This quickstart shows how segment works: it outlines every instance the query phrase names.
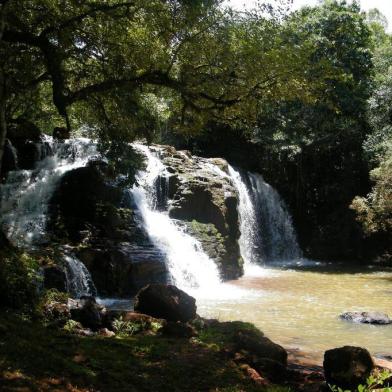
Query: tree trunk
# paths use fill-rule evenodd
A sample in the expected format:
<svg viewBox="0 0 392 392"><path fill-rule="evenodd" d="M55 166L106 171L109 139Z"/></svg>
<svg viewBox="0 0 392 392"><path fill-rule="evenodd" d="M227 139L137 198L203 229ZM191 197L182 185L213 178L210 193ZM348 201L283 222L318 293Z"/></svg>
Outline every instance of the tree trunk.
<svg viewBox="0 0 392 392"><path fill-rule="evenodd" d="M1 56L4 60L0 62L0 172L1 174L3 156L4 154L4 148L7 134L6 113L6 83L5 66L4 61L6 56ZM3 42L2 39L5 25L4 14L5 2L0 7L0 49L1 51Z"/></svg>

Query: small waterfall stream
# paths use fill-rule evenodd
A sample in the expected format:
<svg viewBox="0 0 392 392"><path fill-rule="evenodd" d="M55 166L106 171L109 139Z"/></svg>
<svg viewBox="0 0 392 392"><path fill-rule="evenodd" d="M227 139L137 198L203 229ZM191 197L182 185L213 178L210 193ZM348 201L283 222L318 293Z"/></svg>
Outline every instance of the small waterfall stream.
<svg viewBox="0 0 392 392"><path fill-rule="evenodd" d="M88 270L83 263L72 254L65 254L64 257L66 272L68 288L69 292L73 298L79 298L85 295L89 295L96 296L97 292L91 276Z"/></svg>
<svg viewBox="0 0 392 392"><path fill-rule="evenodd" d="M70 170L85 166L90 159L98 155L96 144L88 139L83 138L71 139L61 142L56 142L50 137L46 136L41 143L37 143L38 159L35 168L31 170L17 170L9 172L6 183L0 185L0 222L2 229L12 243L20 247L34 248L47 242L46 226L48 215L49 201L55 190L62 175ZM63 256L68 288L70 293L73 297L78 298L83 295L96 295L96 290L90 274L84 264L73 255L68 252Z"/></svg>
<svg viewBox="0 0 392 392"><path fill-rule="evenodd" d="M47 214L49 201L62 175L68 171L86 165L89 159L97 154L96 144L87 139L71 139L60 143L53 141L51 137L46 137L44 141L38 145L42 159L37 162L36 167L32 170L17 170L9 172L6 184L0 184L0 223L3 230L11 242L19 246L26 246L30 247L45 242Z"/></svg>
<svg viewBox="0 0 392 392"><path fill-rule="evenodd" d="M302 257L302 253L297 241L295 230L292 222L292 218L283 200L275 189L270 185L264 181L263 177L259 174L247 173L248 181L257 221L258 222L264 258L266 262L283 261L289 261L296 260Z"/></svg>
<svg viewBox="0 0 392 392"><path fill-rule="evenodd" d="M298 245L291 217L283 201L276 190L266 183L261 175L250 173L242 173L229 165L229 172L237 190L239 195L239 211L241 236L239 241L241 253L245 263L245 269L248 270L252 266L261 262L290 261L298 259L302 257L302 253Z"/></svg>

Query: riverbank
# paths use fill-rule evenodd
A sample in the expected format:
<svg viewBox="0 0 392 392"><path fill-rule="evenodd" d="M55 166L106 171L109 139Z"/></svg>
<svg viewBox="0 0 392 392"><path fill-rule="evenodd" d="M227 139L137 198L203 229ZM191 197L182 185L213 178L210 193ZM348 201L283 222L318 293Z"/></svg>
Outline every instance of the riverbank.
<svg viewBox="0 0 392 392"><path fill-rule="evenodd" d="M266 386L262 379L256 381L248 369L240 366L223 350L218 336L208 333L201 334L197 339L173 338L144 334L125 337L106 338L98 336L92 337L81 337L62 330L47 328L38 322L30 321L15 315L4 313L0 315L0 390L5 391L71 391L76 392L105 391L217 391L285 391L285 388Z"/></svg>

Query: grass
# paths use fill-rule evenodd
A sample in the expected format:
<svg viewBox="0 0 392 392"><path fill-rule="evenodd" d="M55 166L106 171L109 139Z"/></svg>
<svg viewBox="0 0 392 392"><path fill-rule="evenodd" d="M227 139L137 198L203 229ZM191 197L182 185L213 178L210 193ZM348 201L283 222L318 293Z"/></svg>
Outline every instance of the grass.
<svg viewBox="0 0 392 392"><path fill-rule="evenodd" d="M71 391L75 392L94 391L138 392L145 391L179 392L192 391L236 392L245 391L265 391L266 389L255 384L244 374L234 362L219 349L224 344L226 331L210 329L193 342L185 339L172 339L155 336L138 335L122 338L79 337L60 330L46 328L37 322L33 322L11 314L4 313L0 314L0 391ZM282 389L269 387L269 391Z"/></svg>

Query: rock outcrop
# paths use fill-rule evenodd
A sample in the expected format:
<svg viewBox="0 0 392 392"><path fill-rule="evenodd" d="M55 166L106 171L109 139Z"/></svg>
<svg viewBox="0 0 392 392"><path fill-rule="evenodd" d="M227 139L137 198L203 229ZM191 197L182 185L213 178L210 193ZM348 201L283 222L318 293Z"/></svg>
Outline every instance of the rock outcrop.
<svg viewBox="0 0 392 392"><path fill-rule="evenodd" d="M337 386L343 389L355 390L361 384L366 384L366 380L369 376L374 368L374 364L370 353L364 348L348 346L327 350L324 355L324 362L323 364L325 377L328 384Z"/></svg>
<svg viewBox="0 0 392 392"><path fill-rule="evenodd" d="M92 161L87 166L70 171L64 175L51 201L51 230L58 238L78 244L83 243L76 255L85 264L91 275L98 292L102 295L123 297L136 294L138 290L150 283L166 283L168 274L164 255L153 245L144 229L138 213L131 208L132 202L125 199L124 189L112 183L107 166L103 161Z"/></svg>
<svg viewBox="0 0 392 392"><path fill-rule="evenodd" d="M167 169L167 175L165 179L160 178L157 183L160 205L164 206L168 204L170 217L184 222L189 232L199 240L204 250L217 264L223 279L235 279L242 275L243 271L238 242L240 236L238 210L238 194L228 174L227 162L222 159L208 159L192 156L186 151L177 151L172 147L160 146L155 147Z"/></svg>
<svg viewBox="0 0 392 392"><path fill-rule="evenodd" d="M172 285L158 284L150 284L137 293L134 309L139 312L144 313L153 317L165 319L169 321L178 322L176 321L186 322L192 320L196 317L196 300L183 291Z"/></svg>
<svg viewBox="0 0 392 392"><path fill-rule="evenodd" d="M347 312L340 315L339 317L343 320L352 322L357 323L371 324L378 325L385 325L392 324L392 321L387 314L379 312Z"/></svg>

